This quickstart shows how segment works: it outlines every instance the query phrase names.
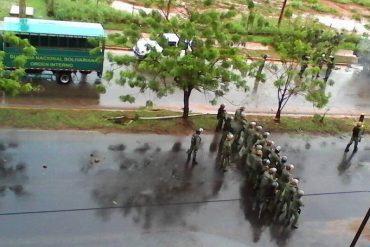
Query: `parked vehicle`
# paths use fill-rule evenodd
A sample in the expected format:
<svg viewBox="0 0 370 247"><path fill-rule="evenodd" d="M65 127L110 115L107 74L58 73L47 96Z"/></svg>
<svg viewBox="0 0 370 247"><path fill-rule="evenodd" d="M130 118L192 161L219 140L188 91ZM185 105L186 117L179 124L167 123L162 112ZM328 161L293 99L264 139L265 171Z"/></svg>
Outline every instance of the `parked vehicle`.
<svg viewBox="0 0 370 247"><path fill-rule="evenodd" d="M157 41L152 40L148 38L142 38L137 41L137 42L133 49L134 53L139 59L144 59L154 48L157 52L161 53L163 51L163 47L159 45ZM181 39L174 33L164 33L163 36L167 41L168 42L168 46L178 47L180 45ZM183 40L185 49L181 51L181 52L180 56L184 56L187 50L188 51L192 51L192 47L193 43L192 41Z"/></svg>
<svg viewBox="0 0 370 247"><path fill-rule="evenodd" d="M78 71L84 75L94 71L96 72L98 77L101 78L103 72L105 33L101 24L95 23L74 22L24 18L6 17L0 30L0 50L5 51L5 55L4 62L6 69L16 69L13 61L15 57L21 54L21 50L8 43L1 37L7 32L11 32L23 39L28 39L31 45L36 48L37 54L29 58L25 66L26 72L30 74L39 74L44 71L50 71L56 76L58 83L67 84L72 81L72 74Z"/></svg>

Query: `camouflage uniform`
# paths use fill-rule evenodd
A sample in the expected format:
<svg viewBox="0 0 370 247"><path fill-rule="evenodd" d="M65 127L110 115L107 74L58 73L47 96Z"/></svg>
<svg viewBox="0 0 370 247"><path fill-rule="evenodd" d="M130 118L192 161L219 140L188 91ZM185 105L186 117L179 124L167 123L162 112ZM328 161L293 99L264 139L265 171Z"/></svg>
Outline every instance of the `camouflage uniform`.
<svg viewBox="0 0 370 247"><path fill-rule="evenodd" d="M193 157L193 162L196 162L196 159L197 153L199 149L201 142L201 140L200 133L194 133L191 139L191 145L187 152L188 154L188 159L190 159L193 152L194 152Z"/></svg>
<svg viewBox="0 0 370 247"><path fill-rule="evenodd" d="M223 144L221 160L221 166L224 171L226 171L227 166L231 166L230 165L231 149L233 141L232 139L226 139L224 143Z"/></svg>
<svg viewBox="0 0 370 247"><path fill-rule="evenodd" d="M298 190L297 186L290 183L288 183L285 187L280 197L280 202L279 202L275 211L275 219L277 219L280 214L281 214L284 207L285 205L286 207L286 215L289 211L291 206L292 199L293 200L296 195Z"/></svg>

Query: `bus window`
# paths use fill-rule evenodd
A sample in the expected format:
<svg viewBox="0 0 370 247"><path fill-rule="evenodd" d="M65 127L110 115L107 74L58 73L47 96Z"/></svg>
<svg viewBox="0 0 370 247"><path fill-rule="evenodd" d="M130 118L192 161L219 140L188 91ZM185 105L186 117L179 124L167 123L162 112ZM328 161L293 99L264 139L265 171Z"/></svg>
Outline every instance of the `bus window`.
<svg viewBox="0 0 370 247"><path fill-rule="evenodd" d="M68 38L68 47L73 48L77 48L79 47L78 43L78 39L76 38Z"/></svg>
<svg viewBox="0 0 370 247"><path fill-rule="evenodd" d="M64 48L68 46L68 40L67 39L69 38L63 37L58 37L59 41L59 47Z"/></svg>
<svg viewBox="0 0 370 247"><path fill-rule="evenodd" d="M52 47L59 47L59 42L57 41L59 41L58 37L49 37L49 46Z"/></svg>
<svg viewBox="0 0 370 247"><path fill-rule="evenodd" d="M38 47L39 45L39 36L34 35L30 35L28 39L31 45L35 47Z"/></svg>
<svg viewBox="0 0 370 247"><path fill-rule="evenodd" d="M47 36L40 36L40 46L45 47L49 46L49 37Z"/></svg>

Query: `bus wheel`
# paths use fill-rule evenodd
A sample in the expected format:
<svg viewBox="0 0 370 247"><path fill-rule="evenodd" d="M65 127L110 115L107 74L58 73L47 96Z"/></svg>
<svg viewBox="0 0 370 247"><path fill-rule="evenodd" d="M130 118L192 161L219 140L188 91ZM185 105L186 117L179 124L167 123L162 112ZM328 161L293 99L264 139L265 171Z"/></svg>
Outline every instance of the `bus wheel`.
<svg viewBox="0 0 370 247"><path fill-rule="evenodd" d="M65 72L61 72L63 73L59 73L55 76L57 77L57 81L62 84L69 84L72 80L71 73Z"/></svg>

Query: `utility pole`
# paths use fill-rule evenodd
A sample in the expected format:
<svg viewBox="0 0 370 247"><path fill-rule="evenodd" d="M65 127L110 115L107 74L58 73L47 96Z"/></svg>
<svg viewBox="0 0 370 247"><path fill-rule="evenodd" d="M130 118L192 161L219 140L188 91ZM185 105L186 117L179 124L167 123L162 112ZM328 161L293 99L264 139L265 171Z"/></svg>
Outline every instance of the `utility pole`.
<svg viewBox="0 0 370 247"><path fill-rule="evenodd" d="M26 18L26 0L19 0L19 17L22 18Z"/></svg>
<svg viewBox="0 0 370 247"><path fill-rule="evenodd" d="M362 222L352 242L350 246L351 247L355 247L358 240L362 232L365 227L366 224L370 217L370 207Z"/></svg>
<svg viewBox="0 0 370 247"><path fill-rule="evenodd" d="M279 27L283 17L284 12L287 2L287 0L284 0L284 1L281 11L278 22L278 27Z"/></svg>

